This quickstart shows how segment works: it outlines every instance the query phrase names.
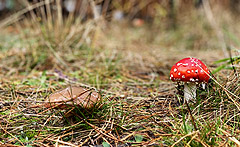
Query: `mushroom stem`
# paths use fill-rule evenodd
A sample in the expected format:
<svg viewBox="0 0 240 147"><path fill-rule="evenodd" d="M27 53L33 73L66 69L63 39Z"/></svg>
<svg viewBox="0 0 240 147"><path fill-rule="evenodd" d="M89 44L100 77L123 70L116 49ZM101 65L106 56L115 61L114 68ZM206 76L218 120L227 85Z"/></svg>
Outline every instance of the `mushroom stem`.
<svg viewBox="0 0 240 147"><path fill-rule="evenodd" d="M196 83L192 82L189 83L185 82L184 87L184 98L188 103L189 100L196 99Z"/></svg>

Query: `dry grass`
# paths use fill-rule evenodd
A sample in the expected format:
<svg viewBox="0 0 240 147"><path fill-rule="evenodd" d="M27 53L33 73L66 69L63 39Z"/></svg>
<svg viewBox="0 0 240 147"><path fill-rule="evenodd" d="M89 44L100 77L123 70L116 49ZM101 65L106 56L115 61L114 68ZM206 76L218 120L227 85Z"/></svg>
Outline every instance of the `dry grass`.
<svg viewBox="0 0 240 147"><path fill-rule="evenodd" d="M33 6L26 2L26 9L30 16L16 13L13 18L7 21L8 26L3 22L4 29L1 37L0 72L1 81L0 90L0 141L0 145L39 146L58 146L62 145L71 146L94 146L98 145L109 146L233 146L239 145L240 136L239 111L239 58L234 58L235 71L226 69L231 67L231 62L227 59L221 62L223 66L219 72L214 74L211 82L205 90L199 85L197 101L189 105L194 118L197 130L193 127L187 107L182 102L182 89L181 85L177 87L167 79L171 65L181 58L188 56L195 56L203 60L211 70L218 69L218 64L214 64L214 61L221 59L223 54L219 47L218 40L207 20L201 17L197 23L191 20L198 20L201 13L193 12L190 20L184 17L180 18L182 22L177 30L173 31L164 29L165 23L161 25L156 21L153 26L144 25L138 29L125 23L107 23L95 13L95 17L86 21L76 20L71 14L66 18L61 17L59 4L56 11L48 10L46 13L39 8L39 14L32 11ZM50 110L33 106L40 105L51 93L69 85L74 85L97 89L102 94L104 106L100 109L85 110L80 108L74 108L75 116L64 115L68 112L60 109ZM226 29L226 37L230 39L225 42L231 47L233 55L239 56L238 41L233 33L235 28ZM93 0L89 5L94 12L95 7ZM40 22L38 15L45 16ZM45 4L46 8L50 9L50 4ZM52 21L54 17L58 18L56 22Z"/></svg>

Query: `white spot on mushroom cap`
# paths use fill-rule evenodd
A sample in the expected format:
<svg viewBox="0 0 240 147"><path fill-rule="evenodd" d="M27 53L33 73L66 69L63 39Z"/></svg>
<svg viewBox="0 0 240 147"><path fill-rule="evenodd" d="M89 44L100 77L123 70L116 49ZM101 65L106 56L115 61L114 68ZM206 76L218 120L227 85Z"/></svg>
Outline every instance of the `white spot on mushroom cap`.
<svg viewBox="0 0 240 147"><path fill-rule="evenodd" d="M174 68L174 72L177 72L177 70L178 69Z"/></svg>
<svg viewBox="0 0 240 147"><path fill-rule="evenodd" d="M190 78L190 81L194 82L195 80L192 78Z"/></svg>
<svg viewBox="0 0 240 147"><path fill-rule="evenodd" d="M189 71L187 71L187 73L192 73Z"/></svg>
<svg viewBox="0 0 240 147"><path fill-rule="evenodd" d="M177 63L177 67L178 66L182 65L182 63Z"/></svg>
<svg viewBox="0 0 240 147"><path fill-rule="evenodd" d="M179 75L181 75L180 71L178 74Z"/></svg>
<svg viewBox="0 0 240 147"><path fill-rule="evenodd" d="M185 78L184 74L183 76L182 74L182 78Z"/></svg>
<svg viewBox="0 0 240 147"><path fill-rule="evenodd" d="M173 74L171 74L171 77L173 77Z"/></svg>
<svg viewBox="0 0 240 147"><path fill-rule="evenodd" d="M195 73L198 73L198 70L195 70Z"/></svg>

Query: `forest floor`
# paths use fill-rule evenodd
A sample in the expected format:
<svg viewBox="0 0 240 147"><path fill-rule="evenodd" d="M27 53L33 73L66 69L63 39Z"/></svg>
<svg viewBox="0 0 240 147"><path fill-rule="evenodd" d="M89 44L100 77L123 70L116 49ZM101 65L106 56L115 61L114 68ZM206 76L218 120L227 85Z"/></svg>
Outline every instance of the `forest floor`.
<svg viewBox="0 0 240 147"><path fill-rule="evenodd" d="M68 146L141 146L204 146L239 145L240 134L239 97L239 77L231 70L223 69L213 75L215 79L204 90L200 88L198 92L197 101L189 104L195 121L193 122L187 109L181 100L181 95L176 88L176 84L169 80L169 73L172 65L181 59L187 57L195 57L201 59L211 71L217 70L220 65L215 62L225 58L217 37L214 37L212 29L205 27L206 30L199 30L194 28L202 28L201 24L193 24L182 25L175 30L165 30L161 28L145 25L137 27L124 23L105 24L93 34L90 45L78 42L71 36L63 37L56 33L54 38L44 29L27 28L19 25L6 27L1 33L0 38L0 116L1 127L0 132L0 145L51 146L63 145ZM48 109L41 105L50 94L69 85L95 89L101 93L103 99L101 108L89 110L74 110L77 114L73 116L65 116L66 110L56 109ZM239 55L239 50L234 50L233 55ZM87 43L89 38L83 38ZM194 122L198 129L193 127ZM239 74L239 66L236 70ZM223 63L230 61L226 59Z"/></svg>

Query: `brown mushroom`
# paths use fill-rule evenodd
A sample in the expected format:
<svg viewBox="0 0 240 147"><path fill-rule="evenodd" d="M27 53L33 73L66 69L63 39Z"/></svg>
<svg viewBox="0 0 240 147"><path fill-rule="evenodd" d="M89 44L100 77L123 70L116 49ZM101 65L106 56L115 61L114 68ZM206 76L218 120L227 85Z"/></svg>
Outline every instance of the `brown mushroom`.
<svg viewBox="0 0 240 147"><path fill-rule="evenodd" d="M52 94L47 98L45 102L46 102L45 107L48 108L61 108L76 107L74 106L81 107L86 109L90 109L93 108L96 104L100 102L100 94L94 90L82 88L83 87L68 87L64 89L56 92Z"/></svg>

